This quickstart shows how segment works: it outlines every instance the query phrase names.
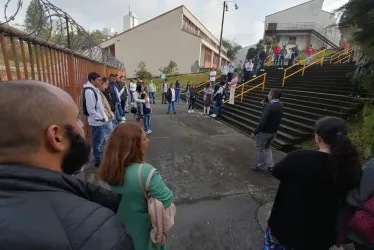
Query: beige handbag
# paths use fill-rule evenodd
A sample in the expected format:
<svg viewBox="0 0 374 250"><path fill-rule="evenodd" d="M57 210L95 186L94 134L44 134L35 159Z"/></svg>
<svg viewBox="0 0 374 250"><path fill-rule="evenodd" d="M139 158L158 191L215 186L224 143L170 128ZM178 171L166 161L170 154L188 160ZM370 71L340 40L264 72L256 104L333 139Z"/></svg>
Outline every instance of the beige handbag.
<svg viewBox="0 0 374 250"><path fill-rule="evenodd" d="M166 241L167 237L167 233L174 225L174 218L176 214L176 208L173 202L169 207L165 209L162 202L152 197L149 192L149 186L153 175L156 170L155 168L152 168L147 178L145 187L142 182L141 173L143 165L142 163L138 169L138 180L144 194L147 200L148 204L148 211L150 218L152 227L150 235L152 242L158 246L162 246Z"/></svg>

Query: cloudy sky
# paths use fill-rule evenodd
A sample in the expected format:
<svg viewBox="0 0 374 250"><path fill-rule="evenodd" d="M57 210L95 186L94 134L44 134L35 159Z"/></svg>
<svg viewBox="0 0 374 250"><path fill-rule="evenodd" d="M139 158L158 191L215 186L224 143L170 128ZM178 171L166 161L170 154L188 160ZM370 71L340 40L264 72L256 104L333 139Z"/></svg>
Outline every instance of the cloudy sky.
<svg viewBox="0 0 374 250"><path fill-rule="evenodd" d="M69 13L77 22L85 28L90 30L108 28L114 28L116 32L122 32L123 27L122 22L122 17L127 14L131 4L131 10L138 15L140 23L148 20L180 5L184 5L214 34L219 37L223 0L49 0L50 2ZM226 11L224 31L224 37L235 41L243 46L251 45L257 42L263 36L263 24L265 16L307 1L305 0L235 0L240 9L235 10L233 3L229 8L229 12ZM323 9L327 11L332 11L347 2L349 0L325 0ZM17 17L16 22L21 24L24 17L24 14L30 0L23 0L23 9ZM3 10L6 0L0 0L0 20L3 20ZM10 12L15 9L15 5L20 0L11 0L9 7Z"/></svg>

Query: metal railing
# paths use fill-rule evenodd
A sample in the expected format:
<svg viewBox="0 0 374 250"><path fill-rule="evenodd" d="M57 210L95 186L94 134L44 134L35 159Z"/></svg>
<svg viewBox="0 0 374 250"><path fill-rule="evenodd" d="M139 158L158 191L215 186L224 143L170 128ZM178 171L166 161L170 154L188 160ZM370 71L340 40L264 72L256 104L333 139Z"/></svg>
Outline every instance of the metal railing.
<svg viewBox="0 0 374 250"><path fill-rule="evenodd" d="M196 88L197 89L205 84L210 83L210 80L203 82L197 85ZM220 79L221 77L222 76L218 76L217 78L216 76L216 80ZM199 91L197 92L199 93L203 91L203 89Z"/></svg>
<svg viewBox="0 0 374 250"><path fill-rule="evenodd" d="M350 62L352 53L353 53L353 47L349 48L347 48L343 50L338 53L335 54L330 57L330 64L342 63L346 63Z"/></svg>
<svg viewBox="0 0 374 250"><path fill-rule="evenodd" d="M223 103L225 103L229 102L232 99L236 100L235 99L235 98L240 97L240 100L243 101L243 98L244 94L249 92L261 86L262 86L262 91L264 90L266 82L266 79L267 73L265 73L261 75L254 78L235 87L235 90L239 88L241 88L241 93L237 95L232 98L230 98ZM259 84L255 86L244 91L244 86L249 83L263 77L263 81Z"/></svg>
<svg viewBox="0 0 374 250"><path fill-rule="evenodd" d="M310 57L311 62L308 64L306 63L308 59L308 58L302 60L292 66L288 67L289 68L284 69L284 75L282 85L282 87L284 87L285 81L288 78L302 71L302 76L304 76L305 70L311 66L315 64L320 63L321 66L323 66L326 50L326 49L315 54ZM302 68L291 73L292 74L287 75L287 71L299 65L300 67L300 65L303 66ZM313 59L316 59L317 57L318 56L322 56L318 59L313 61Z"/></svg>

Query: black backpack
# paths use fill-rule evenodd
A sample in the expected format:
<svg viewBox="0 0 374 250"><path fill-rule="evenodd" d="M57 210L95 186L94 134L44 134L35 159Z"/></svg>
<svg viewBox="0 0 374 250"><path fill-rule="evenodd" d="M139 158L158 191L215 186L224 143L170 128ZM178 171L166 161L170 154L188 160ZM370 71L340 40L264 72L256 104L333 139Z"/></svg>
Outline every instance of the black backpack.
<svg viewBox="0 0 374 250"><path fill-rule="evenodd" d="M82 97L83 103L83 113L85 116L89 116L87 109L85 94L86 90L90 90L93 91L95 98L96 102L95 106L95 110L97 110L97 105L98 97L96 92L94 88L90 87L85 87L83 93Z"/></svg>

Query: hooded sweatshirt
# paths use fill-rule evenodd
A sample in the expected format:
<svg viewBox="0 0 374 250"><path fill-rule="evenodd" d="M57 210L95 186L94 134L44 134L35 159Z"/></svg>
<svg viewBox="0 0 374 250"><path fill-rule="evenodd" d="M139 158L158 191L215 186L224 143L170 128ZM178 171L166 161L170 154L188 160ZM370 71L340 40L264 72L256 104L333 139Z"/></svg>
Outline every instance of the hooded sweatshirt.
<svg viewBox="0 0 374 250"><path fill-rule="evenodd" d="M95 95L91 89L86 90L85 92L85 96L87 111L89 115L88 116L88 122L90 126L101 126L106 122L108 121L108 117L105 113L104 105L103 104L102 97L99 90L91 83L87 82L88 83L84 84L84 88L90 87L94 89L95 93L96 93L97 99L96 99Z"/></svg>

